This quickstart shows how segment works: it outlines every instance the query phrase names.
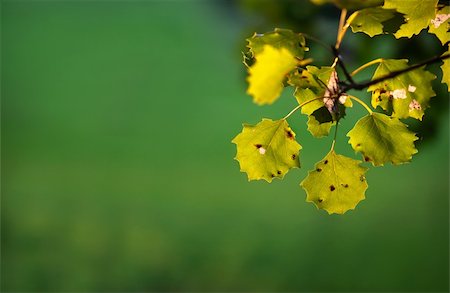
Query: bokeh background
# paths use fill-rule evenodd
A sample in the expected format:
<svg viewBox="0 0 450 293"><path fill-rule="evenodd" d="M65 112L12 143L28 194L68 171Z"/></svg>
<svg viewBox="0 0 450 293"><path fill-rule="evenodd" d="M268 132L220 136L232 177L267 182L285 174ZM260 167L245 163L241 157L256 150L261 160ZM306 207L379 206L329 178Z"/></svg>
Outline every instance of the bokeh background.
<svg viewBox="0 0 450 293"><path fill-rule="evenodd" d="M257 107L246 94L245 69L240 60L246 38L255 31L264 32L278 26L312 34L331 44L335 38L339 11L332 5L317 7L306 1L195 1L53 1L3 0L1 4L1 165L1 292L202 291L449 291L449 121L447 88L436 81L437 94L421 126L411 120L411 128L419 134L418 153L411 164L370 169L367 175L369 186L365 199L356 209L342 216L330 216L305 201L305 192L297 185L329 149L331 138L313 139L306 129L306 118L298 114L290 120L303 149L301 154L302 168L290 171L283 181L249 183L234 160L235 148L230 141L241 129L241 122L256 123L263 117L281 118L296 104L290 89L273 106ZM438 40L424 33L413 40L395 40L392 36L370 37L349 33L344 40L343 55L351 69L374 58L409 58L413 63L441 53ZM343 122L338 137L337 152L357 158L344 136L365 111L355 104ZM332 59L327 52L314 44L308 44L318 65L329 65ZM429 66L441 78L438 65ZM367 100L367 93L352 93ZM370 78L371 69L359 78Z"/></svg>

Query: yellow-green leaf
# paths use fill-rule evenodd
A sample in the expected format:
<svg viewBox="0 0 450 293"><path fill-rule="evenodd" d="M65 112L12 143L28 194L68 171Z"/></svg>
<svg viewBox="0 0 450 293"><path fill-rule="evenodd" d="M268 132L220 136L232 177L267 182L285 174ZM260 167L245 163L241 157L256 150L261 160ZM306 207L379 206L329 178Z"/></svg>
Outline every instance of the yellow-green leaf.
<svg viewBox="0 0 450 293"><path fill-rule="evenodd" d="M390 9L395 9L399 12L404 14L405 23L401 25L399 30L394 34L396 38L406 37L410 38L414 35L419 34L421 30L427 28L431 22L431 20L435 18L435 13L438 1L439 0L385 0L383 8Z"/></svg>
<svg viewBox="0 0 450 293"><path fill-rule="evenodd" d="M300 167L299 158L299 153L301 146L295 139L295 134L289 126L285 119L273 121L269 119L264 119L256 125L243 125L243 131L235 137L232 141L237 147L237 154L235 159L239 161L240 167L242 172L246 172L248 176L248 180L256 180L263 179L269 182L274 178L283 178L290 168Z"/></svg>
<svg viewBox="0 0 450 293"><path fill-rule="evenodd" d="M432 88L431 81L437 77L427 71L423 67L408 72L369 87L367 91L372 91L372 105L375 109L378 106L385 110L393 112L393 116L400 118L406 118L410 117L421 120L424 114L425 109L429 107L429 101L435 94ZM404 59L398 60L389 59L382 60L376 70L372 79L383 77L394 71L400 70L408 67L408 60Z"/></svg>
<svg viewBox="0 0 450 293"><path fill-rule="evenodd" d="M430 24L429 27L429 32L436 35L443 45L449 41L450 41L450 31L449 33L450 25L450 6L445 6L438 10L437 9L434 19L432 19Z"/></svg>
<svg viewBox="0 0 450 293"><path fill-rule="evenodd" d="M336 213L342 214L349 210L354 209L359 202L365 198L365 192L368 187L365 176L367 168L360 166L361 161L356 160L337 154L332 150L319 162L315 165L315 169L309 172L307 177L300 184L305 190L307 194L306 202L312 202L320 209L324 209L330 214Z"/></svg>
<svg viewBox="0 0 450 293"><path fill-rule="evenodd" d="M388 162L395 164L399 164L407 162L411 160L413 154L417 153L414 143L417 139L414 133L408 130L406 125L397 118L374 112L360 119L353 128L347 135L350 139L349 142L354 150L361 153L366 161L370 161L375 166L383 165Z"/></svg>
<svg viewBox="0 0 450 293"><path fill-rule="evenodd" d="M356 11L353 15L349 17L351 27L353 32L361 32L365 33L371 37L378 35L383 33L383 25L382 23L394 17L396 11L388 9L384 9L381 7L376 7L374 8L368 8Z"/></svg>
<svg viewBox="0 0 450 293"><path fill-rule="evenodd" d="M294 33L293 31L286 29L275 28L274 31L268 32L263 34L259 33L254 33L254 35L247 39L249 51L250 55L253 57L260 53L262 53L265 45L269 45L275 48L279 49L284 48L290 51L293 55L299 59L303 59L304 53L307 49L305 39L302 34Z"/></svg>
<svg viewBox="0 0 450 293"><path fill-rule="evenodd" d="M264 45L262 53L256 54L256 62L248 69L249 75L248 79L249 87L247 93L253 97L254 102L260 105L271 104L280 96L283 88L283 81L288 73L296 67L297 61L290 51L284 48L278 49L268 45Z"/></svg>

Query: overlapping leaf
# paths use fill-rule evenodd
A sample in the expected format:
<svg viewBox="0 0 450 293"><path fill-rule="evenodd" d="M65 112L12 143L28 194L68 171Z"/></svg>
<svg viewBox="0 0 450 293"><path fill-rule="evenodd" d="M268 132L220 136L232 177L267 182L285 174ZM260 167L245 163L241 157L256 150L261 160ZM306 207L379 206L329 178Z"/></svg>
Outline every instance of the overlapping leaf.
<svg viewBox="0 0 450 293"><path fill-rule="evenodd" d="M302 113L308 115L308 129L313 136L318 137L327 136L332 126L337 120L345 115L345 107L351 106L350 99L346 99L346 95L339 98L335 95L338 89L338 81L336 71L331 67L324 67L318 68L314 66L308 66L300 73L296 72L290 75L288 82L296 88L294 95L300 105L306 103L301 110Z"/></svg>
<svg viewBox="0 0 450 293"><path fill-rule="evenodd" d="M284 48L278 49L268 45L264 45L263 50L259 53L256 54L256 61L248 70L249 75L248 79L249 85L247 93L253 97L254 102L260 105L271 104L280 96L283 88L283 81L288 73L296 67L297 61L290 51Z"/></svg>
<svg viewBox="0 0 450 293"><path fill-rule="evenodd" d="M337 154L332 150L319 162L315 165L315 169L309 172L307 177L300 184L305 190L307 194L307 201L312 202L320 209L324 209L330 214L335 213L342 214L349 210L354 209L359 202L365 198L365 192L368 186L365 177L367 168L360 166L361 161L356 160Z"/></svg>
<svg viewBox="0 0 450 293"><path fill-rule="evenodd" d="M361 32L365 33L371 37L378 35L383 33L383 25L382 23L394 17L395 15L395 10L388 9L384 9L381 7L377 7L373 8L368 8L357 11L351 16L349 18L351 27L353 32Z"/></svg>
<svg viewBox="0 0 450 293"><path fill-rule="evenodd" d="M295 134L284 119L273 121L269 119L264 119L256 125L243 125L243 131L234 138L232 142L237 145L237 154L235 159L239 161L240 167L242 172L246 172L249 180L256 180L263 179L269 182L274 178L281 178L292 168L299 167L299 153L301 146L295 139Z"/></svg>
<svg viewBox="0 0 450 293"><path fill-rule="evenodd" d="M443 45L449 41L450 41L450 31L449 33L450 25L450 6L445 6L438 10L437 9L434 19L431 20L429 26L429 32L436 35Z"/></svg>
<svg viewBox="0 0 450 293"><path fill-rule="evenodd" d="M374 108L379 106L388 111L392 111L394 116L400 118L405 118L410 117L421 120L424 114L424 110L429 107L429 101L431 97L435 96L435 92L433 91L431 81L437 77L426 70L422 67L408 72L369 87L367 91L372 91L372 105ZM394 71L400 70L408 67L408 61L404 59L400 60L395 60L390 59L386 60L382 60L376 70L372 79L382 77Z"/></svg>
<svg viewBox="0 0 450 293"><path fill-rule="evenodd" d="M385 0L383 8L390 9L395 9L400 13L404 14L405 23L401 25L399 30L394 34L396 38L406 37L410 38L414 35L419 34L421 30L427 28L431 22L431 20L435 18L436 9L438 0Z"/></svg>
<svg viewBox="0 0 450 293"><path fill-rule="evenodd" d="M327 3L332 3L342 9L356 10L365 8L379 6L383 4L383 0L363 0L365 1L357 0L311 0L314 4L321 5Z"/></svg>
<svg viewBox="0 0 450 293"><path fill-rule="evenodd" d="M413 154L417 153L414 143L417 138L414 133L408 130L406 125L397 118L374 112L370 115L365 116L358 121L354 127L347 135L350 139L349 142L354 150L361 153L366 161L370 161L375 166L379 166L389 162L393 164L399 164L407 162L411 160Z"/></svg>

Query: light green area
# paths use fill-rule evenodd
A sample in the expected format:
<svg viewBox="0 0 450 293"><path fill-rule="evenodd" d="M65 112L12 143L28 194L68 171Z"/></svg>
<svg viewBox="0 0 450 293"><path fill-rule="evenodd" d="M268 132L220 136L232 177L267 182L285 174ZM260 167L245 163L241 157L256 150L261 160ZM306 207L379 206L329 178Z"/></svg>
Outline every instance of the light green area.
<svg viewBox="0 0 450 293"><path fill-rule="evenodd" d="M289 126L285 119L273 121L269 119L264 119L256 125L244 125L243 131L236 136L232 142L236 144L237 148L236 160L238 160L240 165L241 171L246 172L249 180L256 180L263 179L270 183L275 178L283 178L290 168L300 168L299 157L299 153L301 146L295 139L295 134Z"/></svg>
<svg viewBox="0 0 450 293"><path fill-rule="evenodd" d="M425 114L425 110L429 107L430 99L436 95L432 88L432 81L437 77L422 67L374 85L369 87L367 91L372 91L372 105L375 109L378 105L385 110L392 110L392 115L399 118L406 118L410 117L421 120ZM371 80L383 77L392 72L404 69L408 67L408 60L404 59L399 60L387 59L380 62Z"/></svg>
<svg viewBox="0 0 450 293"><path fill-rule="evenodd" d="M222 6L214 7L206 1L2 1L2 79L1 292L8 292L280 292L427 292L448 292L449 227L448 222L449 112L435 117L439 123L434 136L425 140L411 164L371 169L366 173L370 186L362 203L342 216L329 216L305 201L306 194L298 185L308 172L330 149L331 138L315 139L306 131L306 116L297 113L288 119L302 146L302 168L291 170L281 182L249 182L233 159L237 147L229 141L242 129L241 122L256 124L262 117L281 118L298 104L289 89L270 107L257 107L246 94L246 69L241 63L241 51L245 46L245 38L256 30L251 26L261 20L245 16L243 20ZM340 122L336 152L354 158L354 152L346 141L345 134L365 111L356 104ZM361 42L362 34L349 35L343 48L362 48L361 52L396 55L398 46L387 39L374 46ZM336 15L333 11L329 19L314 14L300 25L312 32L326 22L333 25L320 36L333 36ZM432 100L437 108L448 98L444 95ZM351 58L369 60L375 56L358 54ZM324 52L323 63L333 59Z"/></svg>
<svg viewBox="0 0 450 293"><path fill-rule="evenodd" d="M307 194L307 201L315 204L317 208L326 210L330 214L336 213L343 214L349 210L355 209L358 203L365 198L364 194L368 186L365 177L367 168L360 166L361 161L355 160L335 153L332 149L322 160L315 165L315 169L309 172L307 177L300 184L305 190Z"/></svg>
<svg viewBox="0 0 450 293"><path fill-rule="evenodd" d="M394 117L390 117L384 114L375 112L362 118L356 123L354 127L347 135L350 139L349 142L354 150L361 153L366 162L370 162L375 166L383 165L388 162L395 164L399 164L409 162L414 154L418 152L413 143L418 139L414 133L408 130L407 126L398 119Z"/></svg>
<svg viewBox="0 0 450 293"><path fill-rule="evenodd" d="M387 9L394 9L403 14L404 14L405 23L401 25L398 31L394 34L396 38L406 37L410 38L414 35L419 34L421 30L427 28L430 23L433 18L434 20L438 0L385 0L383 7Z"/></svg>
<svg viewBox="0 0 450 293"><path fill-rule="evenodd" d="M352 20L350 23L353 32L361 32L365 33L371 37L378 35L383 33L383 25L382 23L394 17L395 10L385 9L381 7L374 8L368 8L364 9L354 12L354 15L348 18Z"/></svg>

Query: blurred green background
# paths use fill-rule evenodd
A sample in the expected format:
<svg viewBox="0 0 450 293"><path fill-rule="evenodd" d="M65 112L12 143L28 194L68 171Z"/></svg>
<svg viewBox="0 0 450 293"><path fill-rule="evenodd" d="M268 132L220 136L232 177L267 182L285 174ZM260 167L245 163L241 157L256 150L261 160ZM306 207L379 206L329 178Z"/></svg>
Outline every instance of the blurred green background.
<svg viewBox="0 0 450 293"><path fill-rule="evenodd" d="M318 36L330 44L334 41L339 12L334 6L315 7L307 1L7 1L1 1L1 95L1 168L1 290L5 292L90 291L382 291L449 291L449 119L446 87L436 82L436 96L422 126L412 125L422 139L418 143L419 151L412 163L396 167L371 168L367 175L369 186L365 199L356 209L342 216L330 216L305 201L305 192L297 185L330 148L330 138L314 139L306 130L305 117L297 115L290 121L303 148L301 158L303 168L291 171L281 183L249 182L234 160L235 148L230 141L241 129L241 122L256 123L263 117L281 118L296 104L289 89L272 107L257 107L246 94L245 69L240 61L245 37L277 27L286 27ZM413 63L442 52L435 37L422 34L413 40L396 40L389 36L371 39L361 34L348 33L343 45L343 54L351 68L375 58L410 58ZM340 127L337 151L356 158L344 135L365 112L356 104ZM332 57L314 44L309 44L317 64L329 65ZM436 65L430 67L440 77L441 73ZM369 78L370 71L360 78Z"/></svg>

